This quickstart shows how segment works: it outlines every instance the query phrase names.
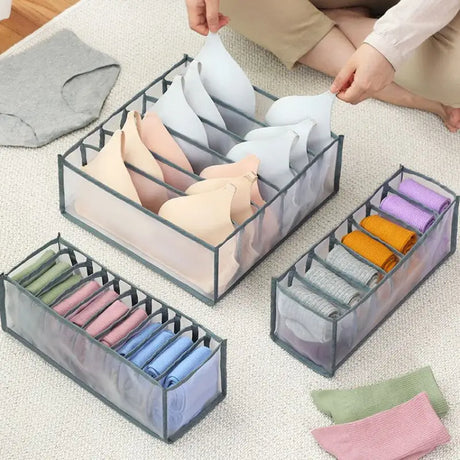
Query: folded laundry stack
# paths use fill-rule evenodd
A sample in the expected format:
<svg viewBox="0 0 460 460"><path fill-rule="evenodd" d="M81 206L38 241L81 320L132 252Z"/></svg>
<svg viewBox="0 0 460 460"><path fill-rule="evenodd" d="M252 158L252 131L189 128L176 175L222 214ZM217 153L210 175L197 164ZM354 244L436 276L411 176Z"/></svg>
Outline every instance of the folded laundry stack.
<svg viewBox="0 0 460 460"><path fill-rule="evenodd" d="M399 172L378 189L373 196L324 239L305 254L283 275L275 281L272 315L272 338L315 369L327 375L332 375L336 369L353 351L425 277L455 250L455 233L458 199L455 194L426 177L402 168Z"/></svg>
<svg viewBox="0 0 460 460"><path fill-rule="evenodd" d="M124 414L134 419L148 431L166 440L172 440L183 433L195 417L201 416L225 396L225 378L222 374L226 343L189 318L160 302L96 263L65 241L58 237L23 262L0 280L5 292L4 301L0 306L5 319L2 323L3 328L22 338L27 345L44 353L50 362L67 370L70 375L98 396L109 400ZM168 390L167 405L163 392Z"/></svg>
<svg viewBox="0 0 460 460"><path fill-rule="evenodd" d="M324 449L339 459L347 460L370 459L388 460L419 459L439 446L450 441L450 435L439 419L447 413L448 408L447 403L438 386L430 367L425 367L397 378L364 387L347 390L335 390L313 391L312 398L319 410L330 416L337 425L312 430L313 436Z"/></svg>
<svg viewBox="0 0 460 460"><path fill-rule="evenodd" d="M315 96L294 96L278 99L254 87L244 72L226 50L217 34L210 33L195 60L186 57L121 108L112 117L63 156L60 161L62 202L64 214L122 247L153 268L159 270L208 303L214 303L256 263L338 189L341 149L341 139L331 133L331 109L336 96L329 92Z"/></svg>

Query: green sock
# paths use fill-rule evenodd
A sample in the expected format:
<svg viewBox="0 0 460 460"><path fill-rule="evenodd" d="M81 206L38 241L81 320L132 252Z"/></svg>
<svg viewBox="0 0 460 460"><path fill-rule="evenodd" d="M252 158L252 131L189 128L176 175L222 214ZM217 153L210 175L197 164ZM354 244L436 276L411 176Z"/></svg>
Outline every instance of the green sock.
<svg viewBox="0 0 460 460"><path fill-rule="evenodd" d="M55 254L54 250L49 249L44 252L35 262L28 266L20 272L10 278L20 283L22 279L29 275L43 265L52 258ZM40 276L44 272L50 267L45 267L36 274L36 277ZM29 283L33 281L32 279Z"/></svg>
<svg viewBox="0 0 460 460"><path fill-rule="evenodd" d="M394 407L408 401L421 392L426 392L433 408L440 417L446 414L448 409L447 403L438 386L430 367L425 367L400 377L384 381L371 385L348 390L335 390L313 391L311 393L314 403L320 411L331 417L336 424L346 423L362 419L377 413Z"/></svg>
<svg viewBox="0 0 460 460"><path fill-rule="evenodd" d="M79 282L82 279L80 275L75 274L65 280L51 289L40 297L43 302L48 305L52 304L58 297L68 289L69 289Z"/></svg>
<svg viewBox="0 0 460 460"><path fill-rule="evenodd" d="M70 265L64 262L59 262L50 268L38 278L25 288L34 295L41 291L43 288L53 281L71 267Z"/></svg>

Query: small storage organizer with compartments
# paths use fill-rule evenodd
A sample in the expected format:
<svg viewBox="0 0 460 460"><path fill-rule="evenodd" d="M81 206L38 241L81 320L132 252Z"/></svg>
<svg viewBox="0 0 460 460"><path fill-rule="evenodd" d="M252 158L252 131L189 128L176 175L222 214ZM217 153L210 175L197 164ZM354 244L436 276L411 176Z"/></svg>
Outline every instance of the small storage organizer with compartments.
<svg viewBox="0 0 460 460"><path fill-rule="evenodd" d="M212 410L226 396L226 342L187 316L143 291L93 260L59 236L37 250L0 279L0 309L2 328L72 379L129 420L151 434L167 442L175 441Z"/></svg>
<svg viewBox="0 0 460 460"><path fill-rule="evenodd" d="M220 244L214 246L172 224L168 220L128 199L87 174L81 168L94 158L116 131L123 126L129 111L136 111L143 115L148 111L168 88L174 76L184 74L192 60L186 56L125 104L108 119L59 158L60 209L64 216L155 270L208 304L214 304L257 264L332 196L338 191L340 175L343 137L331 134L331 143L316 154L308 152L310 162L296 174L285 187L277 187L259 175L257 183L266 205L259 206L253 216L235 227L234 232ZM228 111L248 130L268 126L262 121L266 112L277 98L255 87L256 100L256 117L252 118L218 100L213 99L219 110ZM179 132L168 129L185 153L192 150L206 165L219 165L233 163L226 156L200 144ZM157 161L174 169L176 175L182 175L182 182L191 185L202 179L198 171L190 172L152 152ZM228 150L243 140L240 136L201 119L208 132L215 130ZM127 169L142 175L171 198L183 196L183 192L154 178L126 163Z"/></svg>
<svg viewBox="0 0 460 460"><path fill-rule="evenodd" d="M276 343L317 372L330 377L383 321L415 291L456 249L459 198L454 192L427 176L403 167L383 183L372 195L329 234L302 256L282 275L272 280L271 337ZM415 191L406 196L407 185ZM426 205L425 194L433 205Z"/></svg>

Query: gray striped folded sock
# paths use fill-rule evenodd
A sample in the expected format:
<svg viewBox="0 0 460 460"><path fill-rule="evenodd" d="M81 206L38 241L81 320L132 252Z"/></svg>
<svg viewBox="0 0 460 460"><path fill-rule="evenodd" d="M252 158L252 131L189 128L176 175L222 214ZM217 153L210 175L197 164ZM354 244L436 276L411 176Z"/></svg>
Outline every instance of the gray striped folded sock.
<svg viewBox="0 0 460 460"><path fill-rule="evenodd" d="M339 312L338 308L322 297L311 291L305 286L305 287L298 285L294 285L290 287L290 290L294 296L300 300L303 304L307 306L311 309L320 313L328 317L332 317L337 316Z"/></svg>
<svg viewBox="0 0 460 460"><path fill-rule="evenodd" d="M361 298L360 292L341 278L316 261L313 261L312 265L305 275L305 279L321 291L329 295L333 298L351 307L357 304Z"/></svg>
<svg viewBox="0 0 460 460"><path fill-rule="evenodd" d="M329 253L326 258L327 262L339 271L347 275L351 278L371 288L377 285L379 280L379 275L378 271L356 258L340 245L336 245Z"/></svg>

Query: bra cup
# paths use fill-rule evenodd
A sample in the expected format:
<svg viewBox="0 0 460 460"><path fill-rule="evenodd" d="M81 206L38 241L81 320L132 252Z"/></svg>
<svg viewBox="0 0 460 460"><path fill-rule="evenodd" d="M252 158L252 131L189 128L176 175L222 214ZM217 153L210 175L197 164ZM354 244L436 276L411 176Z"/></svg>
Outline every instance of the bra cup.
<svg viewBox="0 0 460 460"><path fill-rule="evenodd" d="M231 149L227 156L230 159L236 161L240 160L250 153L254 154L260 159L259 175L278 187L282 188L294 178L294 175L290 168L289 162L291 149L300 137L294 132L289 129L285 134L272 138L241 142Z"/></svg>
<svg viewBox="0 0 460 460"><path fill-rule="evenodd" d="M255 93L252 85L249 79L243 70L231 56L225 48L218 34L209 32L204 45L196 57L202 64L200 75L204 86L209 95L213 96L252 117L254 117L256 104ZM241 131L245 129L244 119L234 112L230 111L218 106L229 130L244 135Z"/></svg>
<svg viewBox="0 0 460 460"><path fill-rule="evenodd" d="M125 135L124 149L122 151L123 159L127 162L148 174L162 181L164 180L162 170L153 156L145 146L142 141L139 134L140 116L138 112L129 112L127 119L123 127L123 131ZM164 202L169 199L167 189L161 185L132 170L128 169L129 174L136 189L141 202L144 207L156 213Z"/></svg>
<svg viewBox="0 0 460 460"><path fill-rule="evenodd" d="M104 146L94 159L90 161L87 165L82 167L82 170L97 180L140 205L142 205L137 192L122 158L122 151L124 139L124 134L121 130L117 130L110 139L108 143Z"/></svg>
<svg viewBox="0 0 460 460"><path fill-rule="evenodd" d="M260 162L256 155L251 154L236 162L218 165L214 165L204 169L201 173L200 176L206 179L232 177L237 177L251 172L257 175ZM265 203L260 193L257 180L255 180L252 185L251 192L251 201L261 208Z"/></svg>
<svg viewBox="0 0 460 460"><path fill-rule="evenodd" d="M187 71L184 75L184 95L189 105L198 116L211 122L226 130L226 125L216 105L209 95L204 87L200 77L201 65L199 61L195 60L190 63ZM207 135L209 147L219 152L225 153L228 145L228 135L211 126L203 123Z"/></svg>
<svg viewBox="0 0 460 460"><path fill-rule="evenodd" d="M287 130L292 130L299 136L299 140L292 147L290 154L290 165L298 172L302 170L309 162L309 158L307 153L308 141L310 134L316 123L312 120L308 118L296 124L281 126L272 126L255 129L246 134L245 140L251 141L276 137L284 134Z"/></svg>
<svg viewBox="0 0 460 460"><path fill-rule="evenodd" d="M141 127L140 132L143 143L148 149L188 172L192 173L193 169L183 151L168 131L157 114L153 112L146 112L140 124ZM188 187L190 182L187 180L185 175L174 168L164 163L158 162L164 176L164 181L178 189L183 191Z"/></svg>
<svg viewBox="0 0 460 460"><path fill-rule="evenodd" d="M179 75L174 78L172 83L168 89L157 101L151 110L158 114L163 123L171 128L203 145L208 146L207 137L203 124L187 102L183 90L183 77Z"/></svg>
<svg viewBox="0 0 460 460"><path fill-rule="evenodd" d="M236 177L209 179L197 182L189 187L185 192L189 195L193 195L217 190L229 184L236 186L236 191L232 201L231 210L231 219L239 225L243 224L248 219L254 214L254 209L251 204L251 197L250 199L252 185L257 178L255 174L251 172L244 176Z"/></svg>
<svg viewBox="0 0 460 460"><path fill-rule="evenodd" d="M181 228L212 245L215 246L221 243L234 231L234 227L230 217L232 201L236 191L236 187L228 183L226 186L214 191L207 192L196 195L191 195L172 199L163 204L159 211L159 215Z"/></svg>
<svg viewBox="0 0 460 460"><path fill-rule="evenodd" d="M331 134L331 115L332 105L336 97L332 92L328 91L317 96L289 96L281 98L274 102L267 112L265 118L267 123L272 126L278 126L295 124L307 118L314 120L316 124L311 131L308 142L308 146L314 153L318 153L332 141Z"/></svg>

